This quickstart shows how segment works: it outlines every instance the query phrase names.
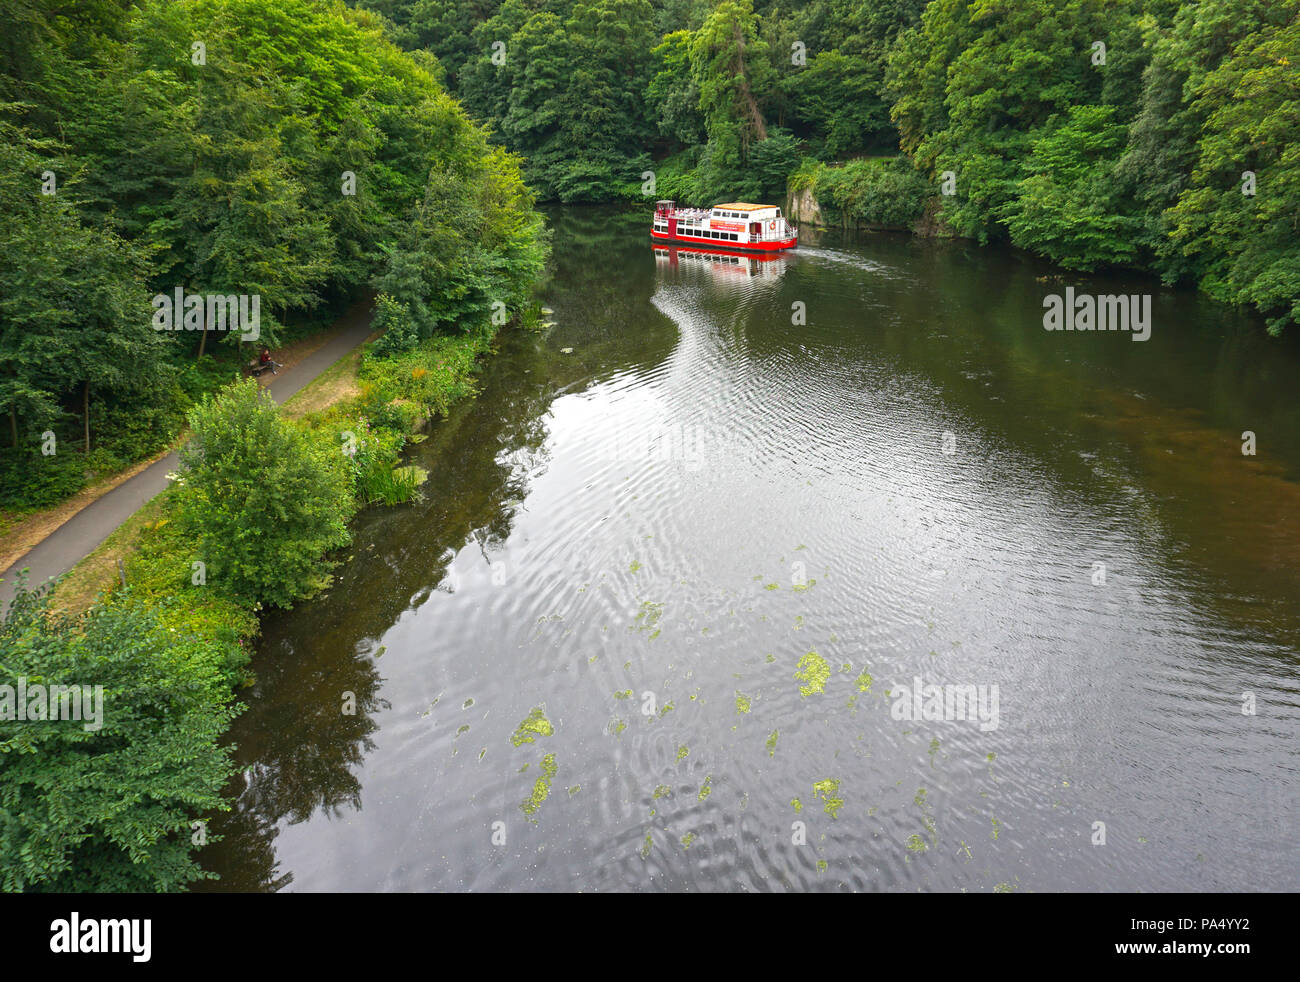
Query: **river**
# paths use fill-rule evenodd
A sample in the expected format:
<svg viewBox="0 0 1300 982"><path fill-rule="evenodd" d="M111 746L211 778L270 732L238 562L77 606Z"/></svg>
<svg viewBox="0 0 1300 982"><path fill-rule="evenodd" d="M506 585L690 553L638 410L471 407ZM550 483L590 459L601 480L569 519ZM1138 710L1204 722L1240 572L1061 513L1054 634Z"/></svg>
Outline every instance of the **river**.
<svg viewBox="0 0 1300 982"><path fill-rule="evenodd" d="M1009 250L891 235L805 234L799 250L769 262L652 249L645 216L557 208L553 263L543 295L557 325L541 336L507 331L474 399L459 406L409 456L431 472L422 502L363 512L328 593L265 619L246 710L231 732L242 772L203 856L222 890L1169 891L1300 890L1300 348L1268 338L1250 316L1143 278L1064 273ZM1045 332L1043 298L1065 290L1152 295L1152 334ZM909 695L918 681L980 695L968 717L937 719Z"/></svg>

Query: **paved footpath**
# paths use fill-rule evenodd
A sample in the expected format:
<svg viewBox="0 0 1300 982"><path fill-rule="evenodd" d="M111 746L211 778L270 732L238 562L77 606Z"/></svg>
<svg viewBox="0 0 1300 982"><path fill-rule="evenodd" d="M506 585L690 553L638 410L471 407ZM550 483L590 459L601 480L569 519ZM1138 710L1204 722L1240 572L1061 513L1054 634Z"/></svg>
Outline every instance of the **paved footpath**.
<svg viewBox="0 0 1300 982"><path fill-rule="evenodd" d="M31 589L65 573L93 551L119 526L168 485L167 475L179 467L178 456L174 451L83 508L4 572L0 584L0 611L6 609L15 592L17 574L25 568L29 570L27 585ZM335 325L343 329L327 343L291 367L281 370L265 388L277 402L283 403L350 351L358 347L371 332L372 309L369 299L354 304Z"/></svg>

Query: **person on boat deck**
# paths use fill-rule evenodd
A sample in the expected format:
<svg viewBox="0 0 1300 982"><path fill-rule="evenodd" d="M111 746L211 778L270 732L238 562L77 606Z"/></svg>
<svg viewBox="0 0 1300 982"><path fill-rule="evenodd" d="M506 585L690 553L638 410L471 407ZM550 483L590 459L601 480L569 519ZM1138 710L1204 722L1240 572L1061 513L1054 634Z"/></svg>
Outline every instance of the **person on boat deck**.
<svg viewBox="0 0 1300 982"><path fill-rule="evenodd" d="M259 360L264 369L268 367L271 369L273 375L278 375L278 371L279 363L272 361L268 348L264 345L261 349Z"/></svg>

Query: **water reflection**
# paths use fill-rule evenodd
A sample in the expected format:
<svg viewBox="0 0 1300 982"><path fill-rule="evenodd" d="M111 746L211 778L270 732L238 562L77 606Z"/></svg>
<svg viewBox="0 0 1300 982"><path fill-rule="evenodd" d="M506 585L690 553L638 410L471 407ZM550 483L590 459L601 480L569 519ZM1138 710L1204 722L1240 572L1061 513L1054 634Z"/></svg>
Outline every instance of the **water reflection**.
<svg viewBox="0 0 1300 982"><path fill-rule="evenodd" d="M653 246L652 250L660 270L674 270L682 266L701 268L709 272L719 284L724 284L737 278L762 278L772 280L780 278L785 273L786 259L783 255L771 254L767 255L717 249L690 249L674 247Z"/></svg>
<svg viewBox="0 0 1300 982"><path fill-rule="evenodd" d="M556 253L545 295L559 326L548 336L509 334L485 370L481 397L457 407L411 455L432 473L423 503L363 513L332 591L266 623L247 712L232 733L247 772L206 856L227 889L1276 889L1300 886L1293 845L1300 774L1300 585L1295 522L1299 468L1295 344L1270 342L1250 320L1185 293L1155 289L1152 339L1043 333L1040 303L1052 274L1013 254L902 238L825 236L773 261L646 245L644 216L568 208L554 214ZM916 679L1000 686L1000 727L894 719L887 691ZM1255 430L1268 452L1242 458L1241 430ZM517 739L536 710L551 731ZM1090 292L1111 293L1121 280L1093 276ZM1110 829L1106 848L1092 845L1095 821ZM1241 713L1243 691L1255 695L1256 715ZM356 715L339 712L346 692L356 695Z"/></svg>

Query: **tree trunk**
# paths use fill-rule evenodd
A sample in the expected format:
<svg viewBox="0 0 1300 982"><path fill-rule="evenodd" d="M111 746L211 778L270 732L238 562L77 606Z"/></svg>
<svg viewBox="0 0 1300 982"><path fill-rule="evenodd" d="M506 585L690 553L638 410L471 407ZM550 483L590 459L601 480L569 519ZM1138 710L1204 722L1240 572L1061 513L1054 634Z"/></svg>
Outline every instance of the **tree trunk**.
<svg viewBox="0 0 1300 982"><path fill-rule="evenodd" d="M198 353L196 360L201 359L205 351L207 329L206 322L205 309L201 307L200 312L201 326L202 324L200 344Z"/></svg>
<svg viewBox="0 0 1300 982"><path fill-rule="evenodd" d="M768 139L764 118L749 84L744 57L745 47L745 39L738 20L733 22L733 35L737 50L735 66L736 73L741 81L741 97L750 119L750 125L760 142ZM746 135L742 134L742 140L746 150L749 142Z"/></svg>

